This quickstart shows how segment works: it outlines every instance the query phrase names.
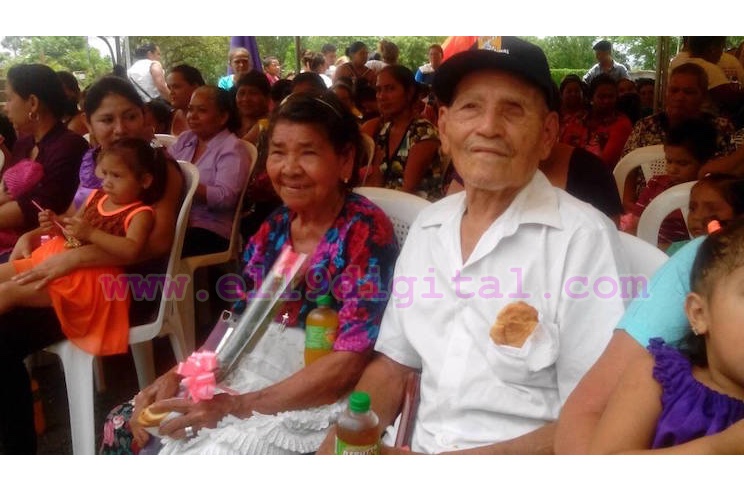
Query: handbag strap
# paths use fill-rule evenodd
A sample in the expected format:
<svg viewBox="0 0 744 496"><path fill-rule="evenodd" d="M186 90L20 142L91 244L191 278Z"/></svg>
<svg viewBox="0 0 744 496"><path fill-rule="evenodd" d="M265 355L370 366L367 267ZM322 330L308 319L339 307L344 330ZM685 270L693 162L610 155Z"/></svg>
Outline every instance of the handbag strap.
<svg viewBox="0 0 744 496"><path fill-rule="evenodd" d="M146 95L150 98L150 100L154 99L154 97L147 92L141 85L130 76L128 76L128 79L140 90Z"/></svg>

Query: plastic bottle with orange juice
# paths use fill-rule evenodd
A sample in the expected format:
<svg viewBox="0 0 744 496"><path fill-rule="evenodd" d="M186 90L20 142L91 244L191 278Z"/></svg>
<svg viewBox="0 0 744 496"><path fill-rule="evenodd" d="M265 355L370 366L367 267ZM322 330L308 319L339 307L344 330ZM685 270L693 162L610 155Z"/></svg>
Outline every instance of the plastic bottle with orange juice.
<svg viewBox="0 0 744 496"><path fill-rule="evenodd" d="M333 299L330 295L322 295L317 300L317 307L308 313L306 320L305 333L305 366L309 365L319 358L326 355L332 351L334 343L336 339L338 328L338 314L331 306Z"/></svg>
<svg viewBox="0 0 744 496"><path fill-rule="evenodd" d="M370 408L370 398L367 392L355 391L350 395L348 408L338 419L336 429L335 454L340 455L375 455L380 454L380 438L381 434L378 417Z"/></svg>

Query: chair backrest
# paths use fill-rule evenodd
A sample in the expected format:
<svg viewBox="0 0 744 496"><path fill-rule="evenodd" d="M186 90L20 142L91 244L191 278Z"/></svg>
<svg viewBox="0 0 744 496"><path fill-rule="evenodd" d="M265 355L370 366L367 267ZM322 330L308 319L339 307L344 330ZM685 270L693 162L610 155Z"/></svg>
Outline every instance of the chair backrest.
<svg viewBox="0 0 744 496"><path fill-rule="evenodd" d="M623 198L625 183L626 178L630 172L638 167L641 167L645 180L650 180L653 176L664 174L666 170L666 163L663 149L663 145L653 145L635 149L627 154L618 162L613 171L613 175L621 198Z"/></svg>
<svg viewBox="0 0 744 496"><path fill-rule="evenodd" d="M366 165L369 165L372 161L374 157L375 151L375 143L372 137L368 135L363 133L362 138L365 149L367 156L367 160Z"/></svg>
<svg viewBox="0 0 744 496"><path fill-rule="evenodd" d="M245 147L248 152L250 161L249 171L248 175L250 176L251 172L257 161L258 153L256 146L250 142L241 139Z"/></svg>
<svg viewBox="0 0 744 496"><path fill-rule="evenodd" d="M169 256L166 271L166 281L176 275L184 240L194 194L199 183L199 171L194 165L186 161L178 161L184 180L184 193L177 217L173 242ZM133 327L130 331L130 344L149 340L155 337L159 332L165 317L168 298L161 297L155 324L151 323L141 326ZM147 329L147 333L136 331Z"/></svg>
<svg viewBox="0 0 744 496"><path fill-rule="evenodd" d="M239 197L233 221L229 247L227 251L231 254L235 254L238 259L240 255L241 245L241 239L240 228L243 211L244 197L246 193L249 182L258 157L258 152L256 146L249 142L244 140L240 140L248 152L249 162L248 172Z"/></svg>
<svg viewBox="0 0 744 496"><path fill-rule="evenodd" d="M633 235L623 232L618 232L624 251L627 255L630 266L629 267L630 273L634 275L642 275L650 279L659 267L665 263L669 257L662 251L656 247L656 243L651 244Z"/></svg>
<svg viewBox="0 0 744 496"><path fill-rule="evenodd" d="M637 233L638 237L650 243L656 245L658 238L658 233L662 223L668 215L678 209L682 211L683 217L686 223L689 210L689 200L691 188L697 181L691 181L676 185L664 191L652 200L645 208L638 222Z"/></svg>
<svg viewBox="0 0 744 496"><path fill-rule="evenodd" d="M167 148L168 147L177 141L177 136L169 134L155 134L154 137L161 145Z"/></svg>
<svg viewBox="0 0 744 496"><path fill-rule="evenodd" d="M365 175L361 178L360 182L363 186L365 184L367 179L367 175L369 172L369 166L372 162L374 158L375 150L375 143L373 139L369 135L362 133L362 139L366 156L366 162L362 166L367 166L365 169Z"/></svg>
<svg viewBox="0 0 744 496"><path fill-rule="evenodd" d="M407 236L409 228L421 210L431 204L427 200L412 194L385 188L371 187L359 187L354 189L354 192L366 197L384 211L392 222L399 245L402 246Z"/></svg>

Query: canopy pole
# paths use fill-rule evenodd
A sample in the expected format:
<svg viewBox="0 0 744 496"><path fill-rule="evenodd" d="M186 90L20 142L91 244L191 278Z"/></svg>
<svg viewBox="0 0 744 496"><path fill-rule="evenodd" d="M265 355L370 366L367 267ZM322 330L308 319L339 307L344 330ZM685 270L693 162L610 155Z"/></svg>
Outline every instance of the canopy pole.
<svg viewBox="0 0 744 496"><path fill-rule="evenodd" d="M670 58L670 37L666 36L660 36L657 42L657 49L656 72L654 96L654 113L659 112L663 107L668 81L668 71Z"/></svg>
<svg viewBox="0 0 744 496"><path fill-rule="evenodd" d="M295 60L296 74L299 74L301 71L301 52L300 54L301 46L300 48L301 42L301 38L300 36L296 36L294 37L295 41Z"/></svg>

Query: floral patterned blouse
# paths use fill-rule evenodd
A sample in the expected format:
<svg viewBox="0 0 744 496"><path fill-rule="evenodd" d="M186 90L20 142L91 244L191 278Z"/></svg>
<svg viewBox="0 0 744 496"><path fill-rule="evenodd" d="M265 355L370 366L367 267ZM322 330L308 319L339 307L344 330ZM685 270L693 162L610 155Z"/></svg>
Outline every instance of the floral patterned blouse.
<svg viewBox="0 0 744 496"><path fill-rule="evenodd" d="M582 148L600 157L611 172L619 160L624 146L628 137L631 133L633 126L630 120L623 113L616 113L615 117L603 122L590 125L589 113L582 119L574 119L565 121L561 134L561 142L578 148Z"/></svg>
<svg viewBox="0 0 744 496"><path fill-rule="evenodd" d="M414 119L409 125L405 135L392 154L388 156L391 122L384 123L375 136L376 147L383 151L383 159L380 166L384 179L386 188L398 190L402 189L405 169L409 151L416 143L427 140L439 140L437 130L433 124L425 119ZM429 200L435 200L443 197L442 186L442 169L438 153L418 187L417 190L424 192Z"/></svg>
<svg viewBox="0 0 744 496"><path fill-rule="evenodd" d="M665 112L661 112L642 119L635 124L631 133L623 149L622 156L637 148L659 144L663 143L670 125L668 118ZM716 117L709 114L703 114L703 117L710 119L713 123L718 133L716 156L726 155L734 151L736 147L732 140L732 136L735 130L733 124L726 117Z"/></svg>
<svg viewBox="0 0 744 496"><path fill-rule="evenodd" d="M384 212L367 199L350 192L333 226L329 229L308 261L305 276L277 315L278 320L286 312L289 318L287 325L304 328L306 315L315 307L318 296L330 293L339 316L339 331L333 350L362 352L372 349L388 299L398 247L392 224ZM263 276L270 270L285 244L291 243L290 228L294 215L286 206L281 206L270 215L250 240L244 253L244 278L250 290L253 282L257 288Z"/></svg>

